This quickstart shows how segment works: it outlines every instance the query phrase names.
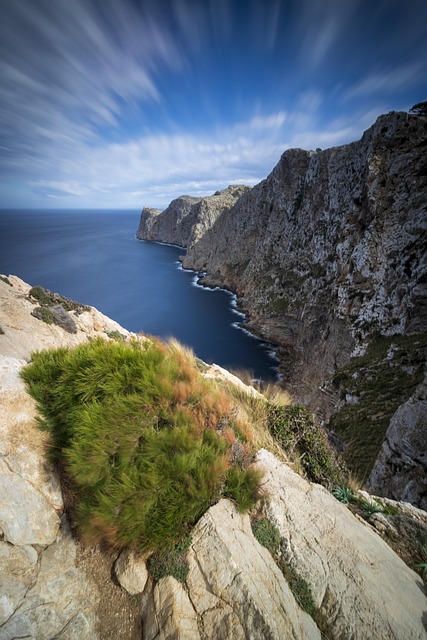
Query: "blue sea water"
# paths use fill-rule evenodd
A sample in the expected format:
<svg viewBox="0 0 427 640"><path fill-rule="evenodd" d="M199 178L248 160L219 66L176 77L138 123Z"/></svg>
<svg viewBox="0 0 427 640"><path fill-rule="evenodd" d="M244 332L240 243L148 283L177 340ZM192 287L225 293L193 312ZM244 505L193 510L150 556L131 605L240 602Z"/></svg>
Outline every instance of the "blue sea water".
<svg viewBox="0 0 427 640"><path fill-rule="evenodd" d="M226 368L249 370L257 379L274 380L277 363L271 353L271 346L249 335L235 326L242 319L233 307L233 298L227 291L206 289L197 285L195 273L182 269L178 259L186 250L174 246L138 241L135 236L139 220L139 212L124 210L107 211L97 210L0 210L0 273L16 275L32 285L39 285L83 303L94 306L129 330L167 338L172 336L193 349L197 356L209 363L215 362Z"/></svg>

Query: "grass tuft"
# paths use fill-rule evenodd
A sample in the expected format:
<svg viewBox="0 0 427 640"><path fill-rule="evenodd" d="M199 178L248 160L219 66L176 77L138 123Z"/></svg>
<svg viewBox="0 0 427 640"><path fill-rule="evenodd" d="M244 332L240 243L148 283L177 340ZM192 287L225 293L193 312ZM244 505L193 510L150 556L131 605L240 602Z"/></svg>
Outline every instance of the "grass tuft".
<svg viewBox="0 0 427 640"><path fill-rule="evenodd" d="M76 513L77 523L86 538L119 547L133 545L144 551L168 548L178 539L182 538L207 509L224 494L234 500L239 510L244 511L252 507L258 498L261 474L252 467L253 453L250 442L242 436L246 428L235 415L233 401L224 390L204 379L200 373L193 355L174 344L168 346L158 341L130 342L97 339L70 349L62 348L33 354L32 363L24 368L21 375L38 406L39 426L50 433L50 457L64 467L71 480L77 502ZM236 447L243 453L235 456Z"/></svg>

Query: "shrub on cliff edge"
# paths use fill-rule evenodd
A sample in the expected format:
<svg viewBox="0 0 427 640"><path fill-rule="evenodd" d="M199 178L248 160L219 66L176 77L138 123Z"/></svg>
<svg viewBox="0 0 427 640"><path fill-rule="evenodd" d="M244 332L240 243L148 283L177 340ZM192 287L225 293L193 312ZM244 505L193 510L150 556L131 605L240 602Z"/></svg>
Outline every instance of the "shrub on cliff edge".
<svg viewBox="0 0 427 640"><path fill-rule="evenodd" d="M51 434L51 457L61 462L72 481L72 487L78 502L76 516L78 525L86 537L120 547L132 544L143 550L154 550L170 546L185 534L203 513L224 494L232 497L241 511L250 508L258 498L260 474L248 464L249 455L235 460L231 452L237 439L248 450L249 443L243 443L245 428L238 424L230 397L203 378L189 355L174 343L168 346L154 341L128 343L98 339L70 349L63 348L35 353L31 364L24 368L22 375L30 394L37 400L40 427Z"/></svg>

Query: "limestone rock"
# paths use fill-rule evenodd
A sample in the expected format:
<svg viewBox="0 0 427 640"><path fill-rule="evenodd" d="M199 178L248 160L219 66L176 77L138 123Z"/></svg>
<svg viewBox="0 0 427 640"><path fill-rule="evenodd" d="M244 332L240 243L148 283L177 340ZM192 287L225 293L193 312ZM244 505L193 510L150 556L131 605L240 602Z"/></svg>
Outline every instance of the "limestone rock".
<svg viewBox="0 0 427 640"><path fill-rule="evenodd" d="M210 364L208 368L202 375L206 378L211 378L219 380L223 380L224 382L233 384L235 386L240 390L256 398L264 398L264 396L256 390L253 386L247 385L235 375L219 366L215 364Z"/></svg>
<svg viewBox="0 0 427 640"><path fill-rule="evenodd" d="M8 276L12 286L8 285L0 279L0 325L5 333L1 336L0 347L0 354L20 360L28 361L32 352L43 349L64 346L74 346L92 337L100 336L105 338L105 332L112 332L117 331L126 337L133 335L127 331L116 322L105 316L94 308L79 314L69 311L69 316L77 329L76 333L69 333L59 326L47 324L30 315L36 305L27 297L31 287L15 276Z"/></svg>
<svg viewBox="0 0 427 640"><path fill-rule="evenodd" d="M7 617L0 629L0 640L12 640L25 637L46 640L56 638L68 638L77 637L82 640L93 640L97 639L95 610L98 596L97 590L88 577L75 566L76 550L69 529L64 521L60 538L40 553L39 563L37 560L37 553L33 547L20 547L8 545L0 556L2 570L2 592L7 598L1 600L7 604Z"/></svg>
<svg viewBox="0 0 427 640"><path fill-rule="evenodd" d="M146 601L143 629L143 640L200 640L196 614L188 596L182 585L174 577L168 576L161 579L156 585Z"/></svg>
<svg viewBox="0 0 427 640"><path fill-rule="evenodd" d="M33 638L37 640L70 639L94 640L98 638L97 625L98 591L91 578L76 566L76 547L63 515L61 524L59 516L64 506L57 475L46 459L47 434L40 431L35 425L35 403L26 392L25 387L18 374L34 350L68 345L72 346L97 335L107 338L105 332L118 330L127 338L130 334L117 324L93 309L80 315L73 315L78 333L69 334L59 327L45 324L31 315L34 306L28 298L30 286L15 276L9 276L12 287L0 280L0 324L5 332L1 335L0 348L0 532L4 538L0 541L0 639Z"/></svg>
<svg viewBox="0 0 427 640"><path fill-rule="evenodd" d="M4 542L0 542L0 570L1 580L0 603L0 638L1 636L1 627L13 614L23 601L28 590L34 584L37 574L37 566L38 554L32 546L24 546L18 547Z"/></svg>
<svg viewBox="0 0 427 640"><path fill-rule="evenodd" d="M265 450L261 450L256 459L265 472L263 487L269 498L267 513L280 530L284 557L309 584L315 604L319 607L328 627L327 634L331 639L350 638L364 640L368 638L389 638L404 640L427 638L427 633L424 626L426 622L427 600L419 576L408 567L376 533L355 518L350 511L321 486L309 483Z"/></svg>
<svg viewBox="0 0 427 640"><path fill-rule="evenodd" d="M0 485L2 489L0 496L0 525L7 541L16 545L30 545L35 544L48 545L55 541L60 523L57 513L47 500L33 486L19 475L10 471L6 463L0 459Z"/></svg>
<svg viewBox="0 0 427 640"><path fill-rule="evenodd" d="M371 491L398 500L409 502L427 511L427 378L418 386L415 392L407 402L400 406L392 418L382 447L368 480L368 485Z"/></svg>
<svg viewBox="0 0 427 640"><path fill-rule="evenodd" d="M320 633L312 619L299 608L282 573L277 567L269 552L257 542L253 536L248 515L240 515L229 500L221 500L202 517L194 530L189 557L190 570L187 582L191 603L198 615L203 637L221 640L260 639L269 638L278 640L283 638L320 639Z"/></svg>
<svg viewBox="0 0 427 640"><path fill-rule="evenodd" d="M114 567L115 574L117 579L120 584L129 594L133 595L143 592L148 578L148 572L146 566L146 556L139 556L133 550L125 549L120 555L116 561Z"/></svg>

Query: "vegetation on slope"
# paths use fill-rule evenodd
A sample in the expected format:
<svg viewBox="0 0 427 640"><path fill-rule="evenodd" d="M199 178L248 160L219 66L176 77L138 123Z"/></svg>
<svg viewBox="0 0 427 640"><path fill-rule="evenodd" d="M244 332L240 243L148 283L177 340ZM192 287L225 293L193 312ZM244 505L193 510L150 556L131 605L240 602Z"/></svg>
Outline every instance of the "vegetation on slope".
<svg viewBox="0 0 427 640"><path fill-rule="evenodd" d="M424 376L424 369L427 352L427 333L402 336L375 336L364 355L354 359L334 376L332 383L341 392L342 406L331 418L329 428L337 433L344 443L344 459L351 470L361 482L366 479L380 450L392 416L400 405L409 399Z"/></svg>
<svg viewBox="0 0 427 640"><path fill-rule="evenodd" d="M247 425L237 417L232 398L222 389L202 377L192 356L172 341L168 346L156 341L134 342L107 341L96 339L72 349L62 348L35 353L31 363L21 372L29 392L37 401L40 427L51 434L51 456L65 468L77 501L76 518L81 531L88 539L104 541L118 547L134 545L143 550L162 549L183 538L201 515L223 495L233 498L241 511L251 508L259 496L260 472L251 467L252 451Z"/></svg>

